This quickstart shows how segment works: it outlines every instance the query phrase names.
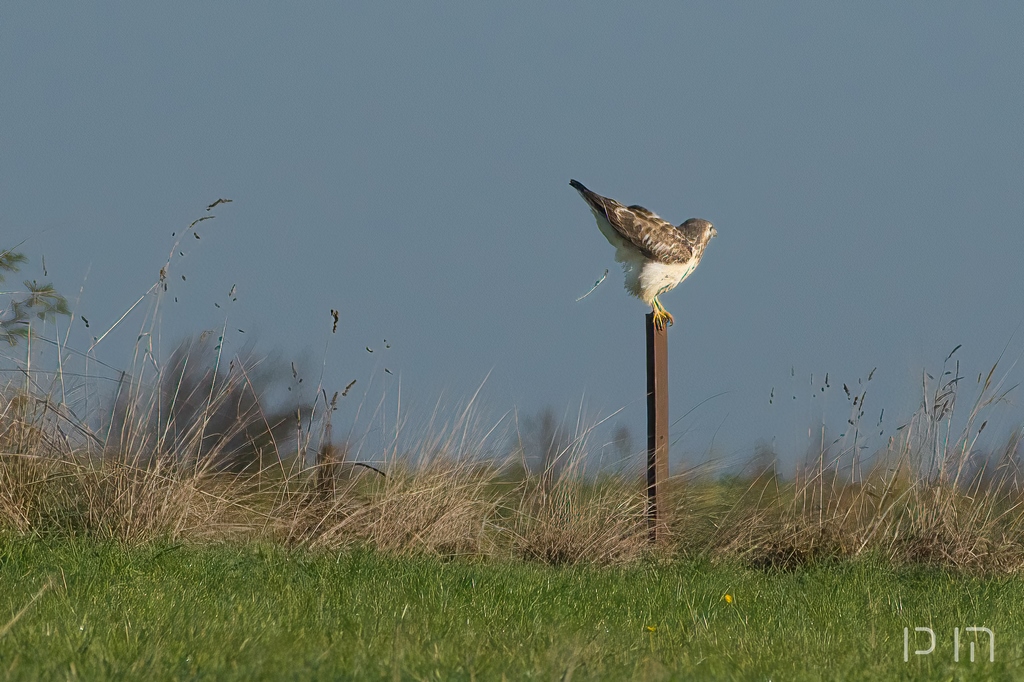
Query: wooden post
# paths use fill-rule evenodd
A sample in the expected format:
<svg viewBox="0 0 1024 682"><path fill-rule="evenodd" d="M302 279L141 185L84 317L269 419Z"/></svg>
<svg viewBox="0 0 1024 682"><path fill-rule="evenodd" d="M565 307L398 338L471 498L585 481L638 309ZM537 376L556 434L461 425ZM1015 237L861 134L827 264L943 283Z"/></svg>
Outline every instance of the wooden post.
<svg viewBox="0 0 1024 682"><path fill-rule="evenodd" d="M653 313L647 313L646 318L648 445L647 456L648 527L651 542L658 542L664 535L665 486L669 475L669 441L668 437L669 427L667 329L658 330L655 325Z"/></svg>

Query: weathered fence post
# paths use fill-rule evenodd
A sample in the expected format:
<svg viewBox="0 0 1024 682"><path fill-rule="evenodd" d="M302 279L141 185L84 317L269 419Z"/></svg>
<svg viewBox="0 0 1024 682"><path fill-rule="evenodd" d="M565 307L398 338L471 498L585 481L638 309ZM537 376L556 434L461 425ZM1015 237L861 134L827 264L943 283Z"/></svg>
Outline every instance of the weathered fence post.
<svg viewBox="0 0 1024 682"><path fill-rule="evenodd" d="M646 316L647 385L647 411L648 433L647 468L648 518L649 535L651 542L659 542L665 535L665 487L669 474L668 458L669 454L669 420L667 328L657 329L654 323L654 314L649 312Z"/></svg>

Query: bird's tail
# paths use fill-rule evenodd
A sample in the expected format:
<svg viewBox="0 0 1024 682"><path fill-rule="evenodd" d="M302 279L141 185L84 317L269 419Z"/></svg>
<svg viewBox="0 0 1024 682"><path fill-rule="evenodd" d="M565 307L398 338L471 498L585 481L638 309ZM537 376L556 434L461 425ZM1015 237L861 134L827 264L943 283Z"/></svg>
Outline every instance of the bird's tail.
<svg viewBox="0 0 1024 682"><path fill-rule="evenodd" d="M580 193L581 197L585 200L592 210L607 216L607 210L606 205L607 199L588 189L581 183L571 178L570 185Z"/></svg>

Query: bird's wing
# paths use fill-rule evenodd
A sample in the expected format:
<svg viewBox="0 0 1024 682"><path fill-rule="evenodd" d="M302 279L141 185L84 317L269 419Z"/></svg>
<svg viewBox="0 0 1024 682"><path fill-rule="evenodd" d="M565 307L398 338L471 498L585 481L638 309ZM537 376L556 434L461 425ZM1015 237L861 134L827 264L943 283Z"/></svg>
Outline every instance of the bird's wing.
<svg viewBox="0 0 1024 682"><path fill-rule="evenodd" d="M627 207L614 200L595 193L576 181L572 179L570 183L578 191L594 212L604 216L615 231L632 244L647 258L668 264L685 263L692 258L696 244L691 242L679 229L645 208L637 205Z"/></svg>

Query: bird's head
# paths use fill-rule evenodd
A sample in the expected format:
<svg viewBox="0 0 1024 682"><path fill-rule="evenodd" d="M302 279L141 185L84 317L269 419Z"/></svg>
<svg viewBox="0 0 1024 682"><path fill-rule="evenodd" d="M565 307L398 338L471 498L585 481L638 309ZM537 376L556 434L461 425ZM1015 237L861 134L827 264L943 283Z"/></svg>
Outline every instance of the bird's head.
<svg viewBox="0 0 1024 682"><path fill-rule="evenodd" d="M697 218L691 218L684 222L680 227L683 231L701 237L706 242L717 235L717 231L711 222Z"/></svg>

